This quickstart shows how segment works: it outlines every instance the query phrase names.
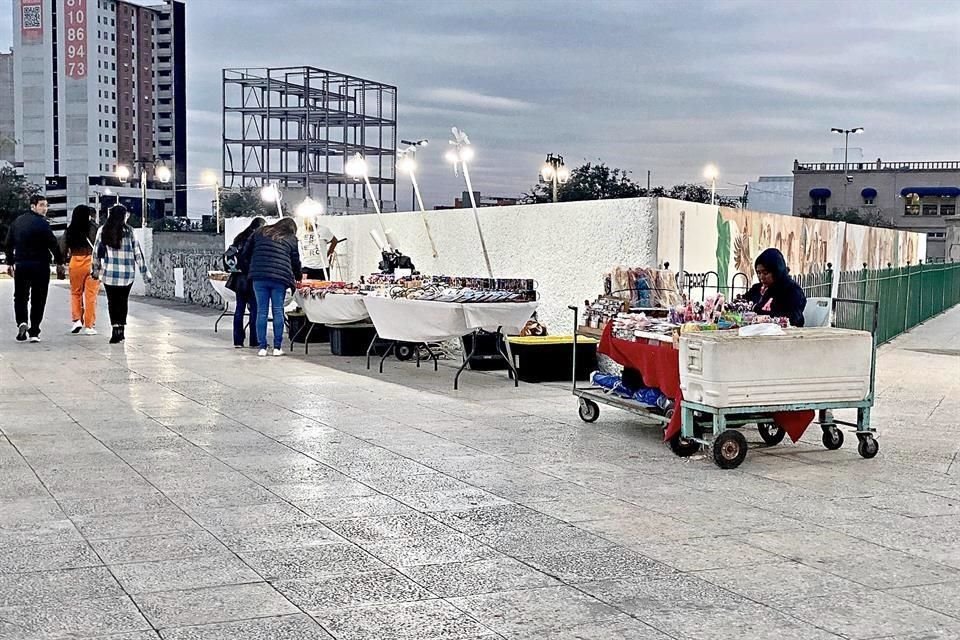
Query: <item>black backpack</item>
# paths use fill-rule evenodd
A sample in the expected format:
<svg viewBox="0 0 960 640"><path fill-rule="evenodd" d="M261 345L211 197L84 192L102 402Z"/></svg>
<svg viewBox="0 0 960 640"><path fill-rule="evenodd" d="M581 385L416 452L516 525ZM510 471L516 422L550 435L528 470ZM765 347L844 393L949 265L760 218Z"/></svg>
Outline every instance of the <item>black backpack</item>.
<svg viewBox="0 0 960 640"><path fill-rule="evenodd" d="M239 250L235 245L231 245L222 255L224 270L229 273L240 273L239 262Z"/></svg>

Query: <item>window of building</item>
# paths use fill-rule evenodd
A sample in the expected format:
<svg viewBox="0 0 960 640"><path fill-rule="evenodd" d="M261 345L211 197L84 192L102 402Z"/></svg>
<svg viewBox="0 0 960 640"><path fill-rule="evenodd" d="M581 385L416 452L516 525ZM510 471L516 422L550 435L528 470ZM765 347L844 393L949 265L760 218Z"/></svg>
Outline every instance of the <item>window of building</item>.
<svg viewBox="0 0 960 640"><path fill-rule="evenodd" d="M950 203L944 203L940 204L940 216L949 216L956 215L956 202Z"/></svg>
<svg viewBox="0 0 960 640"><path fill-rule="evenodd" d="M928 232L927 235L928 239L944 239L945 237L945 232Z"/></svg>
<svg viewBox="0 0 960 640"><path fill-rule="evenodd" d="M811 215L815 217L821 217L825 216L827 212L827 208L826 199L822 198L814 199L811 209Z"/></svg>
<svg viewBox="0 0 960 640"><path fill-rule="evenodd" d="M117 138L115 134L112 138L113 143L115 143L117 142Z"/></svg>
<svg viewBox="0 0 960 640"><path fill-rule="evenodd" d="M919 196L915 194L910 194L904 197L904 215L911 216L915 216L920 215L921 209Z"/></svg>
<svg viewBox="0 0 960 640"><path fill-rule="evenodd" d="M938 204L934 203L922 203L922 215L927 216L936 216L939 212L939 208Z"/></svg>

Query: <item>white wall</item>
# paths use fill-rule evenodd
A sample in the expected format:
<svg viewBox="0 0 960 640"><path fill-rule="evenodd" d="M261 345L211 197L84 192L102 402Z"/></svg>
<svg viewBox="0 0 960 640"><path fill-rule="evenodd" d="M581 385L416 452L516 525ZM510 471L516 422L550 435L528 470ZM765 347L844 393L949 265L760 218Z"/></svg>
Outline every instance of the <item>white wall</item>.
<svg viewBox="0 0 960 640"><path fill-rule="evenodd" d="M604 273L617 264L640 266L657 263L657 223L655 199L641 198L587 202L481 208L480 219L495 278L535 278L541 297L540 318L554 334L570 333L572 326L572 317L566 306L594 298L602 292ZM487 275L472 210L428 211L429 224L438 250L438 257L434 260L420 213L384 213L385 224L397 240L400 250L411 257L420 273L483 277ZM333 277L350 281L377 271L381 253L369 235L371 230L380 228L377 215L325 216L324 221L338 238L346 238L337 253L343 271L334 270ZM247 219L226 219L225 242L229 243L247 223Z"/></svg>

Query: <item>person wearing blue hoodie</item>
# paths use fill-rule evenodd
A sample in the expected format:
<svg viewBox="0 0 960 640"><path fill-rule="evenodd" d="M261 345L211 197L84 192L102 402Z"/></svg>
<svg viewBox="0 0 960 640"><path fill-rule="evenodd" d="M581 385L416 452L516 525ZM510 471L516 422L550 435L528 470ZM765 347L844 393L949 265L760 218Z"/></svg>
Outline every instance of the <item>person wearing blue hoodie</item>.
<svg viewBox="0 0 960 640"><path fill-rule="evenodd" d="M755 261L756 274L759 282L748 291L744 298L753 304L753 311L760 315L787 318L793 327L804 327L804 310L806 303L806 297L802 289L790 275L783 254L777 248L767 248Z"/></svg>

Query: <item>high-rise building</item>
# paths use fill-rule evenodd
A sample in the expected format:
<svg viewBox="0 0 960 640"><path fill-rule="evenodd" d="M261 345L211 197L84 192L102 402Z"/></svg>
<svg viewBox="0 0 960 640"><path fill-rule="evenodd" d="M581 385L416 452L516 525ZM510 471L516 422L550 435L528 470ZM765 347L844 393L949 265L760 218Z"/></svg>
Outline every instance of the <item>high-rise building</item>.
<svg viewBox="0 0 960 640"><path fill-rule="evenodd" d="M66 223L68 209L78 204L100 202L99 194L108 188L135 214L141 213L140 172L147 173L148 220L186 212L186 125L184 7L182 0L162 0L161 4L146 5L124 0L13 0L15 134L18 158L26 178L44 188L51 206L51 220L56 228ZM166 184L155 178L160 165L172 171L172 180ZM124 166L132 172L126 184L117 179L117 168ZM114 203L112 195L101 203L103 208Z"/></svg>
<svg viewBox="0 0 960 640"><path fill-rule="evenodd" d="M15 135L13 55L12 51L7 53L0 53L0 162L6 162L12 165L15 161L16 140Z"/></svg>

